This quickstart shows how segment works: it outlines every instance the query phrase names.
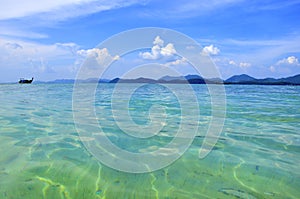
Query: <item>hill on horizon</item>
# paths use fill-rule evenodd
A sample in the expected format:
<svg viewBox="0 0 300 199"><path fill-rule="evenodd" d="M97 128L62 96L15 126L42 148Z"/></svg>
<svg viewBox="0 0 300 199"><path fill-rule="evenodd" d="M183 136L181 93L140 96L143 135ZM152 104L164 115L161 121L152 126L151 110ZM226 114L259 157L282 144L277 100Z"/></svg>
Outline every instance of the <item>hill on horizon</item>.
<svg viewBox="0 0 300 199"><path fill-rule="evenodd" d="M233 76L225 80L218 78L204 78L198 75L192 75L191 74L184 76L164 76L158 79L154 79L141 77L134 79L123 79L118 77L113 79L103 79L91 78L83 80L65 79L57 79L53 81L46 81L48 82L38 81L33 83L73 83L77 82L82 83L162 83L179 84L183 84L187 83L192 84L246 84L269 85L300 85L300 74L288 77L282 78L268 78L258 79L250 76L246 74L237 75L233 75Z"/></svg>

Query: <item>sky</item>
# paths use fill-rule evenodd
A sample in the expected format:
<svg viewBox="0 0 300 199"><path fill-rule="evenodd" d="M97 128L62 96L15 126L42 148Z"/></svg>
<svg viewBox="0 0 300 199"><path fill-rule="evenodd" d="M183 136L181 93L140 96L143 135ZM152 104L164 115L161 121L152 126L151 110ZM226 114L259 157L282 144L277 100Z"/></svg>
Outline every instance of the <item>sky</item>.
<svg viewBox="0 0 300 199"><path fill-rule="evenodd" d="M149 49L138 50L127 55L114 54L107 48L97 48L98 44L121 32L137 28L152 27L166 28L177 31L195 40L202 48L201 52L209 55L219 71L223 80L233 75L247 74L257 78L272 77L278 78L300 74L300 0L263 0L192 0L188 1L180 0L165 1L159 0L63 0L45 0L41 1L29 0L25 1L17 0L0 0L0 82L16 82L20 77L28 78L35 77L36 80L47 81L58 79L73 79L77 77L78 72L87 59L92 58L99 64L109 61L114 61L113 65L105 77L110 78L121 76L128 70L135 65L157 62L176 70L183 76L194 72L186 65L186 58L177 55L178 47L175 43L160 35L154 35ZM137 42L140 38L127 40L131 43ZM136 37L143 38L143 34Z"/></svg>

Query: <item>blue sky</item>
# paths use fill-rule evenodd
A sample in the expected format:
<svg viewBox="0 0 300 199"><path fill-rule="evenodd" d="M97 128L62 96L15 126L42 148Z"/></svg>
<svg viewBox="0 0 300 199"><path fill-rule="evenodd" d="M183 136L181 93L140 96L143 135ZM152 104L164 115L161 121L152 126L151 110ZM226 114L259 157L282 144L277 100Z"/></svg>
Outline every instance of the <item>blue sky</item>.
<svg viewBox="0 0 300 199"><path fill-rule="evenodd" d="M75 78L78 71L85 58L91 53L103 56L107 56L119 63L118 67L128 68L137 63L137 59L159 59L165 55L161 54L157 57L146 57L143 53L155 53L155 51L137 52L121 58L102 49L98 51L94 49L98 44L111 36L120 32L135 28L152 27L158 27L176 30L192 38L202 46L204 51L210 55L224 79L236 74L245 73L258 78L267 77L283 77L295 75L300 73L300 0L267 0L263 1L255 0L250 1L244 0L192 0L188 1L130 0L126 1L122 0L99 1L91 0L47 0L41 1L29 0L25 1L17 0L0 0L0 82L15 82L21 77L29 78L33 76L38 80L51 80L65 78ZM192 71L185 68L182 60L177 59L172 61L184 76ZM121 75L118 69L112 70L109 78ZM166 48L168 43L165 42L160 48L159 54Z"/></svg>

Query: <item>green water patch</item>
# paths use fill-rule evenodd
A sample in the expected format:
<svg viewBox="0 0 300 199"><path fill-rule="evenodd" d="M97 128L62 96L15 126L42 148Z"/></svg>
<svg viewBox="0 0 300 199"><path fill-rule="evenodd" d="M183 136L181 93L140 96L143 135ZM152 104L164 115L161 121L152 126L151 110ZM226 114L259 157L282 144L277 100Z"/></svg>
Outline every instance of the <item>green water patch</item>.
<svg viewBox="0 0 300 199"><path fill-rule="evenodd" d="M241 157L226 151L226 147L222 150L214 150L204 159L197 158L198 150L198 146L193 146L179 159L169 166L154 172L141 174L133 174L117 171L100 164L83 149L59 148L53 147L42 149L47 151L48 158L24 159L22 155L11 155L0 161L4 164L0 166L0 176L5 178L0 187L0 192L4 198L55 198L79 198L85 199L102 198L144 198L239 198L295 198L299 195L298 186L300 186L296 175L289 174L280 168L266 167L263 165L255 165L246 161ZM10 167L10 165L19 165L14 167Z"/></svg>

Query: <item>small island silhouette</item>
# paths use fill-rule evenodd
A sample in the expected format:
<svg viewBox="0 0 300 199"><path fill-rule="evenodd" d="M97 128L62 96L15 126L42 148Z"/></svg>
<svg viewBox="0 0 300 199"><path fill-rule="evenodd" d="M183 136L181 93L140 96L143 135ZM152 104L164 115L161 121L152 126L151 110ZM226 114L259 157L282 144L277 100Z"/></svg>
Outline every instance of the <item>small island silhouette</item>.
<svg viewBox="0 0 300 199"><path fill-rule="evenodd" d="M268 78L258 79L245 74L235 75L225 80L218 78L204 78L198 75L174 76L165 76L158 79L154 79L141 77L134 79L129 79L115 78L111 80L109 79L102 79L92 78L83 80L81 79L77 80L73 79L58 79L53 81L43 82L39 81L38 83L72 83L76 82L81 83L150 83L173 84L233 84L256 85L300 85L300 74L284 78Z"/></svg>

